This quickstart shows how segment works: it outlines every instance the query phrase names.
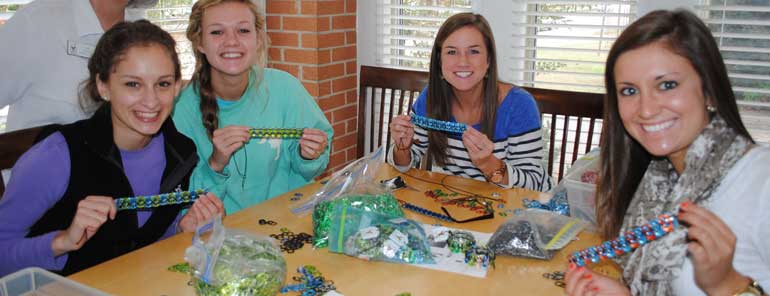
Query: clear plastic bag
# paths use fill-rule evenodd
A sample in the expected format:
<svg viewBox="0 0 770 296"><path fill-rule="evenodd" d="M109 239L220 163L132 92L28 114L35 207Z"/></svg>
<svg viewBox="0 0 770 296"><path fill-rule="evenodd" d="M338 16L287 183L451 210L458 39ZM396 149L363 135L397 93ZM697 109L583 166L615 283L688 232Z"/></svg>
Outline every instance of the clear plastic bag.
<svg viewBox="0 0 770 296"><path fill-rule="evenodd" d="M382 214L392 218L403 217L404 213L395 197L390 193L386 193L342 196L329 200L322 201L316 205L312 216L314 235L314 240L313 245L317 248L322 248L327 246L329 235L329 231L332 221L333 209L337 206L349 207L368 212L372 212Z"/></svg>
<svg viewBox="0 0 770 296"><path fill-rule="evenodd" d="M384 187L375 181L377 173L380 167L384 162L384 148L380 147L374 152L369 155L355 161L350 164L340 171L334 173L327 183L307 202L291 209L293 213L298 215L305 214L312 209L318 204L324 201L331 200L345 196L365 194L378 194L385 191Z"/></svg>
<svg viewBox="0 0 770 296"><path fill-rule="evenodd" d="M360 210L342 205L336 205L333 210L329 250L333 252L342 253L368 260L416 264L430 264L435 263L424 230L417 222L402 218L393 218L389 216Z"/></svg>
<svg viewBox="0 0 770 296"><path fill-rule="evenodd" d="M522 211L517 211L514 216L499 226L488 242L487 247L498 255L505 255L549 260L553 255L554 251L563 248L588 224L582 220L560 215L554 212L538 209L527 209Z"/></svg>
<svg viewBox="0 0 770 296"><path fill-rule="evenodd" d="M198 228L195 233L192 246L188 247L185 253L185 260L189 263L194 279L194 285L197 295L226 295L230 296L251 295L274 295L278 293L283 285L286 273L286 262L280 251L272 239L224 227L221 222L221 217L217 216L209 223ZM202 235L211 232L208 240L204 241Z"/></svg>

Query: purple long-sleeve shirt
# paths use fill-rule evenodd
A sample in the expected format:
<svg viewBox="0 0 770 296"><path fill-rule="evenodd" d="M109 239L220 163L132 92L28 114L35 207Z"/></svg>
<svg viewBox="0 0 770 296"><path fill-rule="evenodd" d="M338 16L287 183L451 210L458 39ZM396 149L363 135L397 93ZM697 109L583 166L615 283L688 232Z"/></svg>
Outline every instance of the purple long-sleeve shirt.
<svg viewBox="0 0 770 296"><path fill-rule="evenodd" d="M55 257L50 245L58 230L35 237L25 238L30 228L45 212L56 204L66 191L70 176L70 156L67 143L62 134L57 132L35 145L20 158L12 169L12 175L2 199L0 199L0 255L0 277L26 267L35 266L51 270L61 270L67 262L67 253ZM146 147L135 151L120 151L125 173L135 194L140 195L153 195L159 193L162 174L166 164L163 134L153 138ZM153 211L138 211L138 221L140 228L149 218ZM174 235L181 213L167 230L161 239Z"/></svg>

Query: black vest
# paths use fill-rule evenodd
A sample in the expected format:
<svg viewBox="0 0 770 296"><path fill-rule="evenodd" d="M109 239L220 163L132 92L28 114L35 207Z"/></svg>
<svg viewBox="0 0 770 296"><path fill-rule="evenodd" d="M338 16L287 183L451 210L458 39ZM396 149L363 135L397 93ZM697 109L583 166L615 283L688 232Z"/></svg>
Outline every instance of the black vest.
<svg viewBox="0 0 770 296"><path fill-rule="evenodd" d="M78 202L90 195L99 195L110 196L114 198L134 196L130 183L125 175L119 150L114 143L110 108L109 104L105 104L90 118L67 125L54 127L65 137L69 149L71 165L69 184L63 197L32 226L27 237L33 237L53 231L67 229L74 218ZM172 223L183 205L157 207L147 222L139 229L136 211L128 210L118 212L114 220L107 220L94 235L79 250L68 253L67 263L60 274L68 275L153 243L161 237ZM177 131L170 117L163 124L160 130L163 134L166 165L162 177L159 193L173 192L176 188L188 189L190 175L197 163L198 159L194 144L191 140Z"/></svg>

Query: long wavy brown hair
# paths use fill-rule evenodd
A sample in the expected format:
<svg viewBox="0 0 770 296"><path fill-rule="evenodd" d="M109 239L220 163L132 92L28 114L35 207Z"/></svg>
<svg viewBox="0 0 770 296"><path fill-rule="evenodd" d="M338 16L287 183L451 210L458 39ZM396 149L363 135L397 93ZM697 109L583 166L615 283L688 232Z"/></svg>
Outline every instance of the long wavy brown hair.
<svg viewBox="0 0 770 296"><path fill-rule="evenodd" d="M195 3L192 9L186 34L187 37L191 42L196 61L195 71L191 80L194 88L200 96L200 109L202 116L202 121L209 137L213 137L213 132L219 127L218 112L218 107L212 84L211 72L212 68L205 55L197 48L201 45L202 39L202 22L205 11L209 8L224 3L228 3L232 2L245 4L255 17L255 25L258 45L256 49L257 55L257 60L256 65L261 75L261 70L265 67L267 59L267 49L269 41L265 32L264 28L265 21L256 4L249 0L202 0Z"/></svg>
<svg viewBox="0 0 770 296"><path fill-rule="evenodd" d="M452 116L451 109L452 102L456 99L452 87L446 80L442 79L441 49L448 36L462 28L469 26L475 28L482 34L488 54L489 67L482 83L484 83L483 106L481 124L481 131L491 139L494 139L495 116L498 102L498 94L497 81L498 77L495 42L490 26L484 17L479 14L469 13L460 13L452 16L443 23L436 35L431 54L429 83L428 84L426 97L427 115L431 118L447 121ZM429 145L427 154L441 166L445 166L447 161L446 151L448 146L447 136L444 132L428 131Z"/></svg>
<svg viewBox="0 0 770 296"><path fill-rule="evenodd" d="M624 53L658 41L664 42L671 51L688 60L700 77L702 84L702 90L706 100L716 107L718 113L730 127L743 136L752 139L740 118L736 101L722 56L708 27L694 14L685 10L666 11L658 10L649 13L628 26L616 40L608 55L605 71L606 96L604 102L605 107L600 156L601 162L600 181L597 188L597 219L601 234L606 238L617 236L629 205L650 162L654 158L641 145L628 134L619 115L615 77L615 65L619 57Z"/></svg>

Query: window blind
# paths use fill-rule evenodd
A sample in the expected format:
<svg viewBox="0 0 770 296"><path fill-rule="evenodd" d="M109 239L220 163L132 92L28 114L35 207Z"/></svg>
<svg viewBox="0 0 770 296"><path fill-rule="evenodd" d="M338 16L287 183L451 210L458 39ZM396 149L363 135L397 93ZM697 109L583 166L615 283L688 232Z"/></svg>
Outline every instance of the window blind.
<svg viewBox="0 0 770 296"><path fill-rule="evenodd" d="M450 16L457 13L472 11L471 0L379 0L378 7L379 14L376 26L377 32L377 64L381 66L417 70L428 70L431 50L435 36L442 23Z"/></svg>

